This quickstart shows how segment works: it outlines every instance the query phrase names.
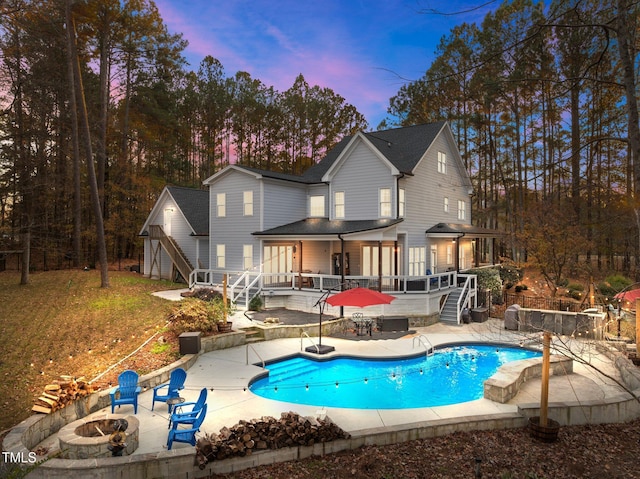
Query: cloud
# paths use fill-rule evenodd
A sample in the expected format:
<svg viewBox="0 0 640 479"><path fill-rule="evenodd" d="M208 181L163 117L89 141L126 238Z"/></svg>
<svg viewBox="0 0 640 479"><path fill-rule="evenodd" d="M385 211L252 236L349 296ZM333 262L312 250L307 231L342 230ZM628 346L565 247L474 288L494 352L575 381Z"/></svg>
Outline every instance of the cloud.
<svg viewBox="0 0 640 479"><path fill-rule="evenodd" d="M302 2L298 0L281 0L274 2L265 0L214 2L207 0L156 0L159 11L170 31L182 33L190 44L185 54L193 70L207 54L217 58L223 65L227 76L232 76L238 71L247 71L252 77L279 91L287 90L301 73L309 84L330 88L365 115L371 126L375 127L384 116L391 96L395 95L404 82L403 78L419 79L423 74L444 28L442 18L417 14L414 2L390 2L383 0L360 2L337 0Z"/></svg>

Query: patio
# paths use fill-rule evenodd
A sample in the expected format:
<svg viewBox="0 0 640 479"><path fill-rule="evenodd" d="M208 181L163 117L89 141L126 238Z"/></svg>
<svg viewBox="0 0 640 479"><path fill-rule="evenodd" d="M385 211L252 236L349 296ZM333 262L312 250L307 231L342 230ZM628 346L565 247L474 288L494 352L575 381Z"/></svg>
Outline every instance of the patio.
<svg viewBox="0 0 640 479"><path fill-rule="evenodd" d="M299 352L301 348L301 339L287 338L201 354L189 370L183 394L187 401L195 400L201 388L209 388L207 417L201 429L202 433L217 433L224 426L232 426L242 419L247 420L264 416L279 417L282 412L294 411L304 416L325 415L351 435L351 439L322 444L320 448L270 451L208 464L202 474L225 473L262 464L294 459L311 454L324 454L369 443L388 444L420 437L429 437L459 430L494 429L525 426L527 416L535 415L540 393L540 379L533 379L523 384L518 394L505 405L485 399L455 405L427 408L391 410L360 410L306 406L263 399L248 391L246 387L251 378L262 372L261 361ZM131 456L77 461L53 459L40 466L30 477L68 477L71 461L79 472L96 467L103 468L103 477L136 477L142 472L159 471L165 477L185 477L185 471L198 478L198 469L193 466L194 448L184 444L175 444L171 452L166 449L168 418L166 407L161 405L151 412L151 389L141 393L138 410L140 445ZM566 415L565 409L573 404L577 406L571 417L579 423L597 420L599 416L581 417L575 411L613 402L628 395L610 380L598 374L591 368L574 363L574 374L567 376L551 376L549 402L554 409L549 416L556 417ZM454 342L475 341L519 344L523 335L504 330L500 320L490 321L459 326L439 324L424 328L416 328L416 334L426 335L434 346ZM412 334L397 339L354 341L333 337L325 338L336 350L335 354L387 357L416 354ZM616 378L620 376L613 363L604 356L591 349L589 353L600 369ZM39 447L49 447L52 454L57 449L57 434L46 439ZM251 324L242 314L233 318L235 328ZM125 414L131 413L124 405L119 412ZM110 411L101 410L91 415L98 416Z"/></svg>

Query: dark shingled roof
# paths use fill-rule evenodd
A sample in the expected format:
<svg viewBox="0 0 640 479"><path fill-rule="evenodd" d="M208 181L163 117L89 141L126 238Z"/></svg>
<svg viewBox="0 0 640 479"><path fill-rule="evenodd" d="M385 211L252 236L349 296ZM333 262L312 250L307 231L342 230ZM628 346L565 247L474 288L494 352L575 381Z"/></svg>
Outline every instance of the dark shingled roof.
<svg viewBox="0 0 640 479"><path fill-rule="evenodd" d="M173 186L167 186L169 192L174 199L190 225L194 231L196 235L209 235L209 191L200 189L189 188Z"/></svg>
<svg viewBox="0 0 640 479"><path fill-rule="evenodd" d="M466 224L439 223L426 230L426 234L445 234L458 235L463 234L473 236L485 236L494 237L501 234L498 231Z"/></svg>
<svg viewBox="0 0 640 479"><path fill-rule="evenodd" d="M402 219L357 220L330 220L326 218L307 218L305 219L252 234L257 235L332 235L356 233L386 228L402 222Z"/></svg>
<svg viewBox="0 0 640 479"><path fill-rule="evenodd" d="M402 173L412 173L417 164L444 126L445 121L437 122L374 132L364 133L366 137L385 157L391 163ZM342 152L353 136L347 136L328 152L324 159L306 171L303 176L310 181L319 182L324 175Z"/></svg>
<svg viewBox="0 0 640 479"><path fill-rule="evenodd" d="M381 152L384 157L402 173L411 174L424 154L433 142L445 124L444 120L439 122L431 123L367 133L363 133L373 146ZM320 183L324 175L337 159L354 136L346 136L332 148L320 162L307 169L303 175L293 175L237 165L239 167L266 177L309 184Z"/></svg>

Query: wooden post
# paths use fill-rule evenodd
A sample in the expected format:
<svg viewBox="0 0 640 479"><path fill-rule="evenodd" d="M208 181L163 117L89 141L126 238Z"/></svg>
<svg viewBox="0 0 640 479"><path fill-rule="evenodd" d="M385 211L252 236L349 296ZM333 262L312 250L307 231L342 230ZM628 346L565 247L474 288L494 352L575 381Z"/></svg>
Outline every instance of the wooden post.
<svg viewBox="0 0 640 479"><path fill-rule="evenodd" d="M227 299L227 273L223 274L223 302L224 320L225 324L228 320L228 316Z"/></svg>
<svg viewBox="0 0 640 479"><path fill-rule="evenodd" d="M640 341L638 341L639 336L640 332L640 298L639 298L637 299L636 300L636 358L640 358Z"/></svg>
<svg viewBox="0 0 640 479"><path fill-rule="evenodd" d="M550 351L551 333L545 330L543 340L543 353L542 376L541 392L540 411L540 419L539 424L543 427L547 427L548 411L549 372L550 366Z"/></svg>

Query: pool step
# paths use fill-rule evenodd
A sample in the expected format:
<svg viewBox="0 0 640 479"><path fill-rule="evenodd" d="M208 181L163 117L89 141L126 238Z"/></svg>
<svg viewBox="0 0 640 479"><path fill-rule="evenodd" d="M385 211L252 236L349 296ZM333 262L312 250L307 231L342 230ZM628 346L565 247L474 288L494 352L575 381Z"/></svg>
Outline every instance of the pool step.
<svg viewBox="0 0 640 479"><path fill-rule="evenodd" d="M276 364L267 366L269 373L270 381L283 381L305 375L317 369L315 366L307 361L303 360L299 362L296 361L292 363L281 365Z"/></svg>

